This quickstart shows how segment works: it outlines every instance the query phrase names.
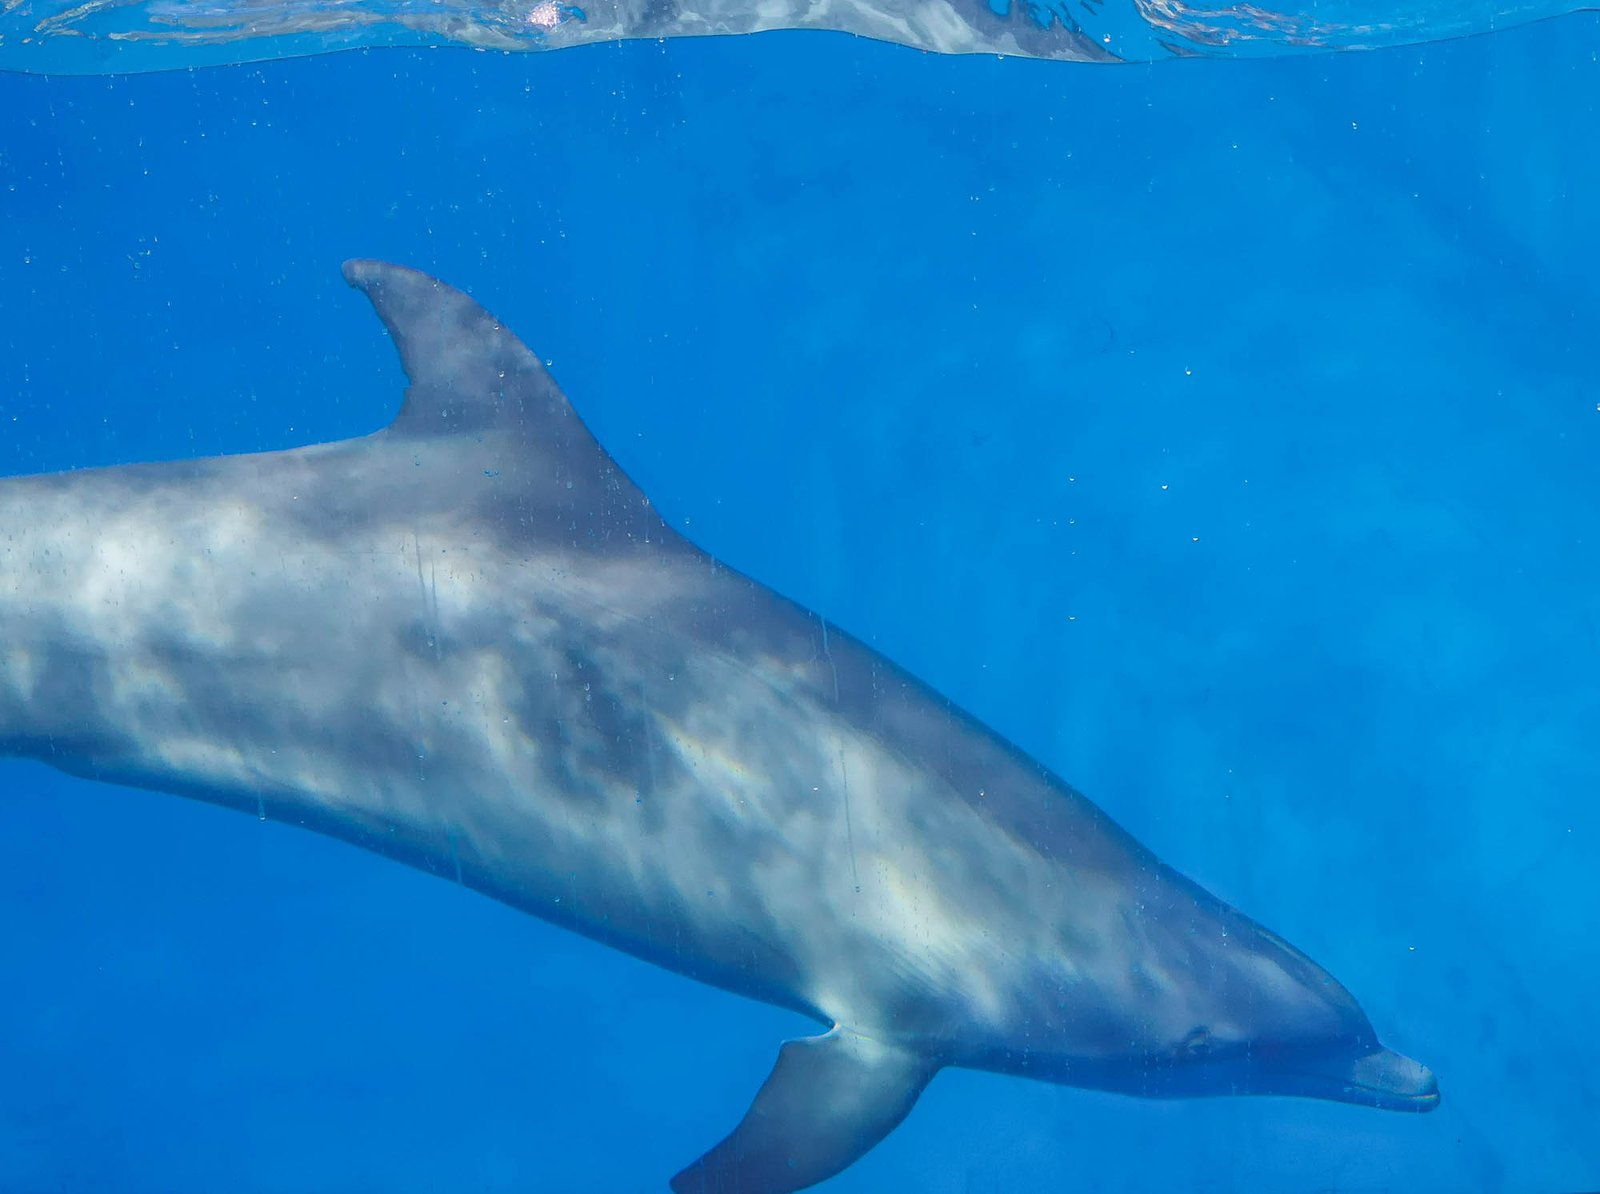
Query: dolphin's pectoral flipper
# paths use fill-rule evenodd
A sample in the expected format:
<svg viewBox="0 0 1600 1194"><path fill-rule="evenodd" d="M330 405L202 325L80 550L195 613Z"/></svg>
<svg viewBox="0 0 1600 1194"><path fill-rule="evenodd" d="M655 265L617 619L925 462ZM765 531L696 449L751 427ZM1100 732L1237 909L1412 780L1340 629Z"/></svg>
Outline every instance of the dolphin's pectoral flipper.
<svg viewBox="0 0 1600 1194"><path fill-rule="evenodd" d="M787 1194L815 1184L843 1170L878 1143L903 1120L940 1065L921 1053L837 1027L824 1035L784 1043L774 1069L734 1133L674 1178L671 1185L676 1194Z"/></svg>

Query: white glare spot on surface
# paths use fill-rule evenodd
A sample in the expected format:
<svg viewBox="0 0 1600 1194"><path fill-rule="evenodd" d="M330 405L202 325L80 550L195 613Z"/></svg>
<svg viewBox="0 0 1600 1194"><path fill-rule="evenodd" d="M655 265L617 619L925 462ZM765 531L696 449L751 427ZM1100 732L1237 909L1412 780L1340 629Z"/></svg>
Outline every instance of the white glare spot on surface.
<svg viewBox="0 0 1600 1194"><path fill-rule="evenodd" d="M547 30L553 29L562 22L562 10L560 5L550 0L544 0L534 6L527 14L527 23L534 27Z"/></svg>

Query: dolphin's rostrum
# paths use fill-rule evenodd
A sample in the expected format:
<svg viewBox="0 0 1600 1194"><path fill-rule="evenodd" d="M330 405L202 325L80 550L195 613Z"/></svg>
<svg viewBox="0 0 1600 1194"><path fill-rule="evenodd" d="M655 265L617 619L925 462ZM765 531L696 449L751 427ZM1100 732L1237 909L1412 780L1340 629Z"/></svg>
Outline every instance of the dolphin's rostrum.
<svg viewBox="0 0 1600 1194"><path fill-rule="evenodd" d="M1384 1048L1351 994L1303 954L1163 864L1056 776L856 639L711 558L674 532L592 437L535 355L468 297L412 270L361 260L344 267L394 335L411 387L393 424L362 439L283 452L10 479L0 486L0 749L104 780L168 790L316 829L413 864L686 975L812 1016L827 1031L786 1045L750 1110L729 1137L673 1179L673 1190L769 1194L800 1189L840 1172L896 1127L940 1068L958 1065L1140 1095L1293 1094L1416 1111L1438 1103L1430 1071Z"/></svg>

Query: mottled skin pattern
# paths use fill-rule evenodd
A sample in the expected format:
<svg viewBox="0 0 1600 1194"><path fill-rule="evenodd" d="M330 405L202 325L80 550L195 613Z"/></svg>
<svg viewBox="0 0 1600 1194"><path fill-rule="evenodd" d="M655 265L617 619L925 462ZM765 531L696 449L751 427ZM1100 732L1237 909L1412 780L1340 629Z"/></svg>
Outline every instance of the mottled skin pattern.
<svg viewBox="0 0 1600 1194"><path fill-rule="evenodd" d="M392 330L413 385L394 425L363 439L278 453L5 480L0 494L0 749L103 780L173 791L316 829L418 866L691 977L808 1014L831 1031L789 1046L739 1129L675 1180L675 1189L769 1194L804 1187L842 1169L894 1127L938 1068L962 1065L1139 1094L1291 1093L1419 1110L1438 1101L1432 1074L1382 1047L1352 996L1305 956L1164 865L1059 779L857 640L719 563L672 531L591 437L535 356L468 298L416 272L359 261L346 268Z"/></svg>

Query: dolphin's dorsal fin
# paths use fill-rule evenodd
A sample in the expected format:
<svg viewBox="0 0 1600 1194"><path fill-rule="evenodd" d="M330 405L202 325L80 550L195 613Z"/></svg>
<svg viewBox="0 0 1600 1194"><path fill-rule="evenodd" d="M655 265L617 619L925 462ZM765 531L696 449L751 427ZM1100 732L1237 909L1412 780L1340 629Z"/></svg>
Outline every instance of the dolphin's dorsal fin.
<svg viewBox="0 0 1600 1194"><path fill-rule="evenodd" d="M904 1119L939 1066L919 1052L837 1027L823 1036L785 1042L775 1067L742 1121L728 1138L671 1180L673 1194L711 1194L736 1191L740 1194L790 1194L836 1175L877 1144Z"/></svg>
<svg viewBox="0 0 1600 1194"><path fill-rule="evenodd" d="M596 441L543 364L520 339L469 296L419 271L374 260L351 260L342 267L346 281L366 294L394 340L410 383L403 405L385 435L423 442L461 436L473 441L480 472L498 479L510 515L535 534L560 537L572 543L661 538L666 529L643 494Z"/></svg>
<svg viewBox="0 0 1600 1194"><path fill-rule="evenodd" d="M575 419L575 413L549 372L520 339L469 296L417 270L372 260L351 260L342 267L345 279L366 294L392 336L410 385L404 403L391 428L395 433L422 436L484 431L497 427L538 431L537 424L561 424Z"/></svg>

